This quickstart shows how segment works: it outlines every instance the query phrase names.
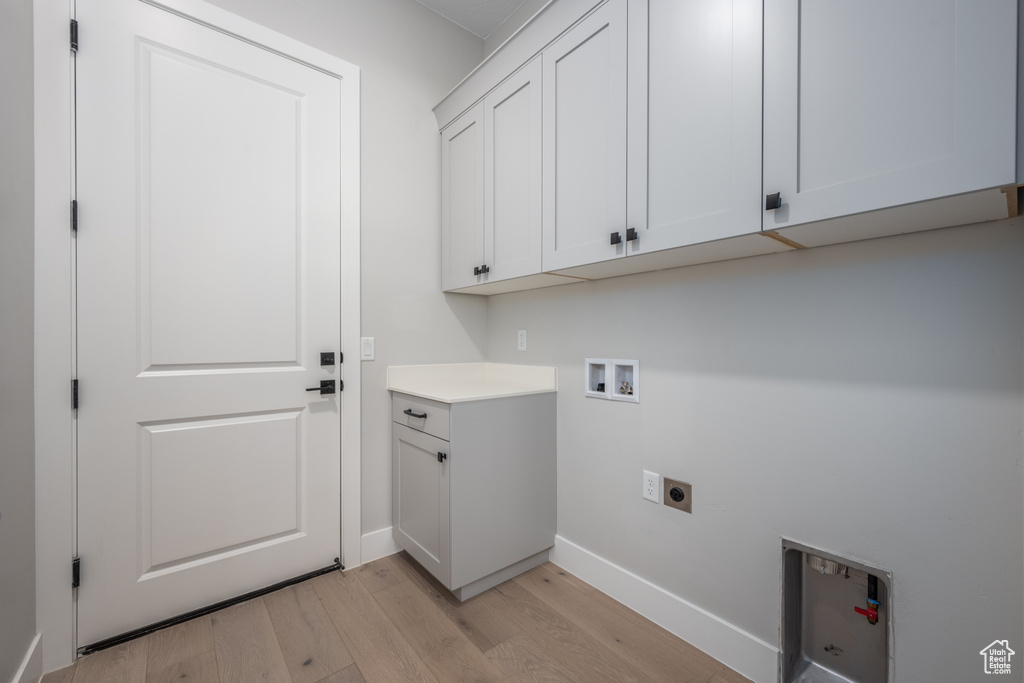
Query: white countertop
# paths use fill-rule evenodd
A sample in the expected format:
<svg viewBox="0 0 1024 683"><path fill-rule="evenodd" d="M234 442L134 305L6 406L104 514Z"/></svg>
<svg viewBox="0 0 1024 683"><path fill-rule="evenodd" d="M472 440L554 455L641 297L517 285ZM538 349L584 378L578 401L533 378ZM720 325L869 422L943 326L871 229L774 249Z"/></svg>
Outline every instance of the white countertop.
<svg viewBox="0 0 1024 683"><path fill-rule="evenodd" d="M387 370L388 390L446 403L454 403L553 392L557 391L557 373L555 367L489 363L460 363L431 365L389 366Z"/></svg>

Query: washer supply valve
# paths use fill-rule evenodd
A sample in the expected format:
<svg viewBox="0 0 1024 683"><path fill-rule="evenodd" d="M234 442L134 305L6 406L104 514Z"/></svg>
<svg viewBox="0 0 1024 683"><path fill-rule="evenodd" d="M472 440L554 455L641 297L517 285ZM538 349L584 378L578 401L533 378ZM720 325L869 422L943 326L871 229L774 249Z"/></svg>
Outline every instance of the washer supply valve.
<svg viewBox="0 0 1024 683"><path fill-rule="evenodd" d="M856 607L854 608L855 612L865 616L870 624L875 625L878 621L878 606L879 608L877 577L869 574L868 579L867 609Z"/></svg>

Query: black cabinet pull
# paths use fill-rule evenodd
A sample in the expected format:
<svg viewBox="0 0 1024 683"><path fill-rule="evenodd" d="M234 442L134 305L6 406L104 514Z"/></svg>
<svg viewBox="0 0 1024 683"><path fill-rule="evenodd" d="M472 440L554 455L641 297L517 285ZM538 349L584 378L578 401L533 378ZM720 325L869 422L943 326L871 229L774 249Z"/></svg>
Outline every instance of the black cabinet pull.
<svg viewBox="0 0 1024 683"><path fill-rule="evenodd" d="M438 451L437 455L437 459L439 463L443 463L443 461L447 458L447 454Z"/></svg>
<svg viewBox="0 0 1024 683"><path fill-rule="evenodd" d="M485 274L489 273L489 266L485 265L481 265L483 266L480 266L480 272L481 274Z"/></svg>
<svg viewBox="0 0 1024 683"><path fill-rule="evenodd" d="M628 228L626 234L626 238L627 242L632 241L638 240L638 234L636 228Z"/></svg>
<svg viewBox="0 0 1024 683"><path fill-rule="evenodd" d="M428 416L426 413L418 414L413 412L412 409L404 409L404 414L415 418L424 419Z"/></svg>
<svg viewBox="0 0 1024 683"><path fill-rule="evenodd" d="M620 233L616 231L611 233L610 238L610 245L616 245L621 244L622 240Z"/></svg>
<svg viewBox="0 0 1024 683"><path fill-rule="evenodd" d="M781 194L778 192L766 195L765 210L775 210L780 208L782 204L781 198Z"/></svg>
<svg viewBox="0 0 1024 683"><path fill-rule="evenodd" d="M336 393L335 386L335 380L321 380L320 385L316 387L306 389L306 391L319 391L320 395L334 394Z"/></svg>
<svg viewBox="0 0 1024 683"><path fill-rule="evenodd" d="M474 275L478 275L477 276L481 274L481 271L479 266L475 266L473 270L474 271Z"/></svg>

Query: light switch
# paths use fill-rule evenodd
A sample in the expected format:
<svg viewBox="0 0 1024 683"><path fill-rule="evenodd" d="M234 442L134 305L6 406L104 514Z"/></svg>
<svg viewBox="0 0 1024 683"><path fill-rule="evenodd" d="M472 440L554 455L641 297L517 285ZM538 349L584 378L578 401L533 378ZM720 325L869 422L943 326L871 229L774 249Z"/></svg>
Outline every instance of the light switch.
<svg viewBox="0 0 1024 683"><path fill-rule="evenodd" d="M375 356L374 343L374 337L361 337L360 358L362 360L374 360Z"/></svg>

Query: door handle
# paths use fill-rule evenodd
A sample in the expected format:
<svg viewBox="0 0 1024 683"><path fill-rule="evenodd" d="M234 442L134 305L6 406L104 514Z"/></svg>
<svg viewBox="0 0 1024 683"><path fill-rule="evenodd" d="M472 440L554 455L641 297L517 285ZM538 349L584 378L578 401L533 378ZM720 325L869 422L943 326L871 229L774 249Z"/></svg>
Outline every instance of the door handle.
<svg viewBox="0 0 1024 683"><path fill-rule="evenodd" d="M621 236L619 232L612 232L610 235L610 245L616 245L621 244L622 240Z"/></svg>
<svg viewBox="0 0 1024 683"><path fill-rule="evenodd" d="M312 391L319 391L320 395L334 394L336 393L335 386L335 380L332 379L328 380L321 380L319 386L305 389L307 392Z"/></svg>
<svg viewBox="0 0 1024 683"><path fill-rule="evenodd" d="M626 232L626 242L638 240L638 234L636 228L628 228Z"/></svg>

